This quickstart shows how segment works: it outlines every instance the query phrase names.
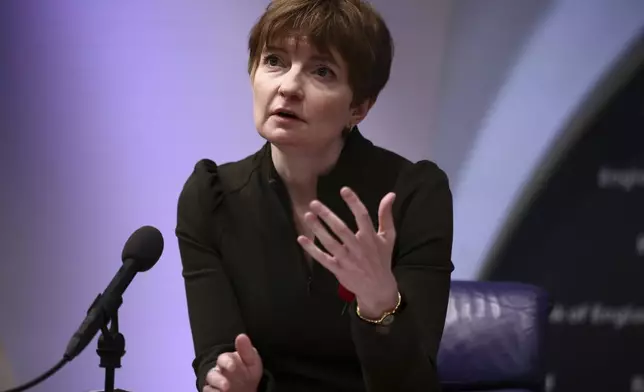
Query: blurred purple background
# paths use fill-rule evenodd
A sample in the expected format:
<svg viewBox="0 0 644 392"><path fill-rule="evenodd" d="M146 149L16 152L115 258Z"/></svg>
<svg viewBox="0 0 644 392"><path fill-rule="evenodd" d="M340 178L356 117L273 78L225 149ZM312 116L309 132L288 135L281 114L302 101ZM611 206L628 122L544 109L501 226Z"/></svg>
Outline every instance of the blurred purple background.
<svg viewBox="0 0 644 392"><path fill-rule="evenodd" d="M129 234L141 225L155 225L165 234L166 250L156 268L138 276L127 292L119 315L128 346L122 369L117 371L117 386L133 391L193 391L193 353L174 229L177 197L196 160L206 157L222 162L239 159L255 151L263 144L252 124L250 86L246 69L248 31L265 7L267 0L220 1L36 2L7 0L0 3L0 215L0 357L8 358L14 382L25 382L55 364L95 296L103 290L120 265L120 251ZM449 173L455 198L454 279L475 279L529 182L548 163L544 162L601 81L644 27L644 3L640 0L523 0L431 0L372 1L389 23L397 45L392 78L361 130L370 139L413 160L435 159ZM93 342L75 361L33 391L84 391L103 388L103 376Z"/></svg>

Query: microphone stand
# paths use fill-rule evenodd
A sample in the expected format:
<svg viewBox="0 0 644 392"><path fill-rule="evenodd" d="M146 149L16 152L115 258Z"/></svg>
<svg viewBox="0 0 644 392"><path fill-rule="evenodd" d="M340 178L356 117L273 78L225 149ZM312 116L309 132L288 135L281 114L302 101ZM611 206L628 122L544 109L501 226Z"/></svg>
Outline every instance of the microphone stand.
<svg viewBox="0 0 644 392"><path fill-rule="evenodd" d="M115 387L114 389L115 377L115 368L121 368L121 359L125 354L125 337L119 332L118 315L118 309L122 303L122 297L118 299L119 304L115 309L113 315L106 315L106 323L101 326L101 334L98 340L98 347L96 351L100 358L100 367L105 369L105 390L96 392L129 392ZM108 330L107 321L111 322Z"/></svg>

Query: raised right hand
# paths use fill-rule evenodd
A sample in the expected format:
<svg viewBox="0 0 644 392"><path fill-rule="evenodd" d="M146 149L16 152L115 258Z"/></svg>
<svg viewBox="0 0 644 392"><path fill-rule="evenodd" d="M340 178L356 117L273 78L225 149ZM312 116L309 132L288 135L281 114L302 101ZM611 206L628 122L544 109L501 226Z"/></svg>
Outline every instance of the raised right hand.
<svg viewBox="0 0 644 392"><path fill-rule="evenodd" d="M235 352L229 352L220 354L217 360L217 365L208 372L203 392L256 392L263 373L263 366L261 358L251 342L249 337L244 334L239 334L235 340Z"/></svg>

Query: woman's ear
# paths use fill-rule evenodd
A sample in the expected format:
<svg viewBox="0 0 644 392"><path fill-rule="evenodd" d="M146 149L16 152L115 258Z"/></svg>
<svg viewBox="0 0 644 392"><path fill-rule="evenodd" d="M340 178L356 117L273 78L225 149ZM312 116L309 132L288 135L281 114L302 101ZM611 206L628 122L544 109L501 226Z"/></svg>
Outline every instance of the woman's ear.
<svg viewBox="0 0 644 392"><path fill-rule="evenodd" d="M351 111L351 125L356 126L365 118L375 102L368 99L364 101L364 102L353 107Z"/></svg>

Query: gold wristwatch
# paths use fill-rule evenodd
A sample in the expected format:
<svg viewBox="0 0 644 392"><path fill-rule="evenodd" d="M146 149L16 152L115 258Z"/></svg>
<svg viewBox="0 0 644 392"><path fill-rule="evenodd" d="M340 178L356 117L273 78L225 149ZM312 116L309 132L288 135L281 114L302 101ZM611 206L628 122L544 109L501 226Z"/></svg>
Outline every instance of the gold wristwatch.
<svg viewBox="0 0 644 392"><path fill-rule="evenodd" d="M356 310L357 316L361 319L365 321L373 324L387 326L391 324L394 320L394 315L400 307L402 301L402 297L399 291L398 294L398 300L396 305L393 310L387 311L378 319L370 319L365 317L360 314L360 310L358 305L356 305Z"/></svg>

